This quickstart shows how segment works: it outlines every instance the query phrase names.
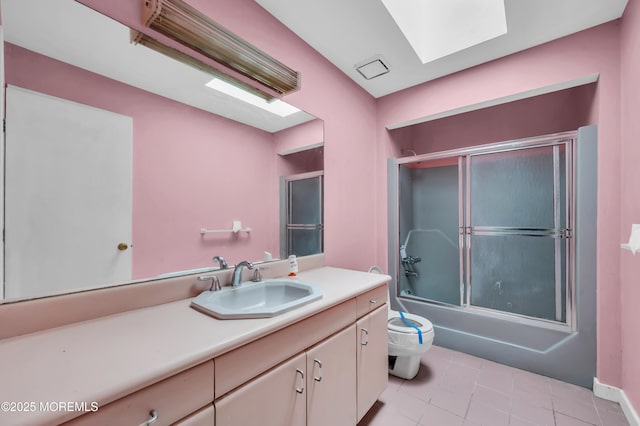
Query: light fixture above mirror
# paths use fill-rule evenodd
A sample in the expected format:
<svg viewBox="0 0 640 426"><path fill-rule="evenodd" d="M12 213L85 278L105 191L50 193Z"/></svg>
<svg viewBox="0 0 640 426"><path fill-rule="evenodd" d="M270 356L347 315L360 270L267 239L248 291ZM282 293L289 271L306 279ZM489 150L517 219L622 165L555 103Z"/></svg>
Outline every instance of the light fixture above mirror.
<svg viewBox="0 0 640 426"><path fill-rule="evenodd" d="M142 25L174 40L186 47L195 51L259 83L270 90L280 95L290 94L300 88L300 74L267 54L226 29L181 0L142 0Z"/></svg>

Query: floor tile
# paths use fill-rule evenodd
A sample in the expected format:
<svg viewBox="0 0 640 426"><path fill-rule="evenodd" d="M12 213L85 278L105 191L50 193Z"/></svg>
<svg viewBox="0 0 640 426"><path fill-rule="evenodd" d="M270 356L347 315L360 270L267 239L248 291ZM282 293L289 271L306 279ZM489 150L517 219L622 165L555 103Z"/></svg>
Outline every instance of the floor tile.
<svg viewBox="0 0 640 426"><path fill-rule="evenodd" d="M624 415L622 409L618 403L600 398L593 396L593 400L599 413L605 411L613 413L620 415Z"/></svg>
<svg viewBox="0 0 640 426"><path fill-rule="evenodd" d="M462 418L465 417L471 398L471 394L452 393L444 389L440 389L433 393L430 402L430 404L446 410Z"/></svg>
<svg viewBox="0 0 640 426"><path fill-rule="evenodd" d="M509 425L512 426L537 426L536 424L521 418L511 416ZM552 424L555 425L555 422Z"/></svg>
<svg viewBox="0 0 640 426"><path fill-rule="evenodd" d="M439 382L439 386L451 392L457 393L458 392L466 394L473 392L479 372L479 369L458 364L455 367L449 368L443 380Z"/></svg>
<svg viewBox="0 0 640 426"><path fill-rule="evenodd" d="M590 390L579 386L553 379L549 379L550 385L551 393L554 398L570 399L586 403L593 403L593 395Z"/></svg>
<svg viewBox="0 0 640 426"><path fill-rule="evenodd" d="M424 401L418 398L414 397L410 395L403 395L393 400L392 404L395 411L398 415L406 417L412 420L416 423L421 419L424 409L425 405Z"/></svg>
<svg viewBox="0 0 640 426"><path fill-rule="evenodd" d="M556 413L555 416L556 422L556 426L592 426L592 424L583 422L583 421L565 415L560 413Z"/></svg>
<svg viewBox="0 0 640 426"><path fill-rule="evenodd" d="M495 408L472 400L466 418L479 424L485 426L507 426L509 423L509 414L498 410Z"/></svg>
<svg viewBox="0 0 640 426"><path fill-rule="evenodd" d="M419 424L423 426L463 426L464 419L436 406L429 405L425 407L423 415Z"/></svg>
<svg viewBox="0 0 640 426"><path fill-rule="evenodd" d="M629 423L624 415L620 409L620 413L617 413L605 410L598 410L602 426L629 426Z"/></svg>
<svg viewBox="0 0 640 426"><path fill-rule="evenodd" d="M531 377L525 376L519 373L514 373L513 391L512 396L513 400L525 401L526 402L533 405L549 409L553 409L550 388L547 378L540 376L535 376Z"/></svg>
<svg viewBox="0 0 640 426"><path fill-rule="evenodd" d="M461 366L468 367L476 369L480 369L482 366L483 359L470 355L460 352L455 351L451 351L449 359L450 362Z"/></svg>
<svg viewBox="0 0 640 426"><path fill-rule="evenodd" d="M573 398L565 397L561 397L553 396L553 405L554 411L570 416L583 421L589 424L599 425L600 422L598 414L592 401L590 404L584 397Z"/></svg>
<svg viewBox="0 0 640 426"><path fill-rule="evenodd" d="M540 426L555 426L554 414L552 410L529 404L522 401L513 401L511 413L511 423L513 424L515 419L528 422L533 425Z"/></svg>
<svg viewBox="0 0 640 426"><path fill-rule="evenodd" d="M421 365L417 377L409 381L390 375L388 388L383 392L378 401L358 426L544 426L629 426L619 404L598 398L588 389L437 346L433 347L421 357Z"/></svg>
<svg viewBox="0 0 640 426"><path fill-rule="evenodd" d="M379 402L374 405L365 416L358 424L358 426L387 426L391 425L398 426L416 426L417 422L398 413L393 406Z"/></svg>
<svg viewBox="0 0 640 426"><path fill-rule="evenodd" d="M483 368L480 372L477 379L478 384L502 393L511 394L513 389L513 372L505 368L500 369L492 368Z"/></svg>
<svg viewBox="0 0 640 426"><path fill-rule="evenodd" d="M478 384L475 388L472 398L472 400L495 408L495 409L509 413L511 406L511 396L483 386Z"/></svg>

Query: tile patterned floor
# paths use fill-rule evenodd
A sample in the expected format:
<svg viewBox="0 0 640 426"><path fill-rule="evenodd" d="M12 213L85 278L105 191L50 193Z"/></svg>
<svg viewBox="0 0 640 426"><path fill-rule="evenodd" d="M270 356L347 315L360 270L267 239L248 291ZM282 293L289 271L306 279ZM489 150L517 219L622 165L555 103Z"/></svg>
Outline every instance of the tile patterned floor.
<svg viewBox="0 0 640 426"><path fill-rule="evenodd" d="M357 426L580 426L627 426L628 422L618 404L595 397L590 390L563 382L437 346L433 346L422 358L420 371L417 377L409 381L390 376L389 385L378 401Z"/></svg>

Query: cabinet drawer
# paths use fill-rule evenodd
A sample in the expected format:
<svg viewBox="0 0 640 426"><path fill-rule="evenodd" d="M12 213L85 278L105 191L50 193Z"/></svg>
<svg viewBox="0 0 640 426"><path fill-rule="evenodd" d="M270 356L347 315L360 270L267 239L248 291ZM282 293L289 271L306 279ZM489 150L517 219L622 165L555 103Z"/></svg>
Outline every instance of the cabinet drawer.
<svg viewBox="0 0 640 426"><path fill-rule="evenodd" d="M215 386L216 399L285 360L309 347L330 335L346 327L355 321L355 301L351 299L297 323L215 358L216 367Z"/></svg>
<svg viewBox="0 0 640 426"><path fill-rule="evenodd" d="M173 424L172 426L213 426L215 423L215 411L214 407L211 402L209 405L181 420Z"/></svg>
<svg viewBox="0 0 640 426"><path fill-rule="evenodd" d="M116 425L137 425L144 424L150 417L150 410L156 410L158 418L154 425L168 425L181 419L213 401L214 369L213 361L211 360L124 397L102 407L98 411L84 415L65 424L68 425L103 425L107 426Z"/></svg>
<svg viewBox="0 0 640 426"><path fill-rule="evenodd" d="M382 285L356 297L357 319L376 309L386 303L388 298L388 288L386 283Z"/></svg>

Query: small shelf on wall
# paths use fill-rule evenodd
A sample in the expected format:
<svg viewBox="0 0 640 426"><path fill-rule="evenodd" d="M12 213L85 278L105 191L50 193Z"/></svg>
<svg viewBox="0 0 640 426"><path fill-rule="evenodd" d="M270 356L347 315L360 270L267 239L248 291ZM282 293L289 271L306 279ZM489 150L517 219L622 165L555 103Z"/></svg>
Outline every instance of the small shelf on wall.
<svg viewBox="0 0 640 426"><path fill-rule="evenodd" d="M276 153L281 156L285 156L305 151L313 150L314 149L321 148L324 146L324 142L323 141L299 147L298 147L278 152Z"/></svg>

